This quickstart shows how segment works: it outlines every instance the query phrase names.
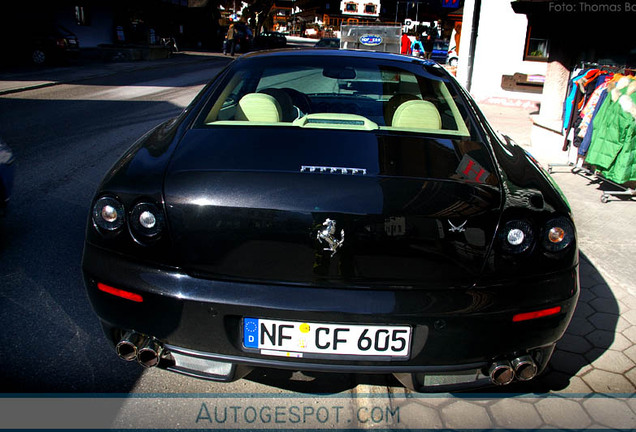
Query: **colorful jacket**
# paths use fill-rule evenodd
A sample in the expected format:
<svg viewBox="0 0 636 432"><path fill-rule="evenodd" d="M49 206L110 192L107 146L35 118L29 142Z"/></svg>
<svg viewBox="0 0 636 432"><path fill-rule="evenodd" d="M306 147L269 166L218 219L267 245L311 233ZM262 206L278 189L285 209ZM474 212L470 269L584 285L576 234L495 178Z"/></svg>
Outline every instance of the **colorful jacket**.
<svg viewBox="0 0 636 432"><path fill-rule="evenodd" d="M415 51L419 51L422 55L425 52L422 44L421 41L417 40L414 40L411 45L411 52L414 53Z"/></svg>
<svg viewBox="0 0 636 432"><path fill-rule="evenodd" d="M594 91L586 103L581 113L582 121L579 127L578 136L582 138L585 136L593 115L596 110L596 106L600 99L601 94L604 92L607 87L610 78L608 75L607 79L603 79L601 83L597 85Z"/></svg>
<svg viewBox="0 0 636 432"><path fill-rule="evenodd" d="M611 83L608 87L608 96L603 103L593 121L593 129L592 140L585 161L596 166L606 178L617 183L624 183L628 181L636 181L636 79L629 77L624 77L615 83Z"/></svg>

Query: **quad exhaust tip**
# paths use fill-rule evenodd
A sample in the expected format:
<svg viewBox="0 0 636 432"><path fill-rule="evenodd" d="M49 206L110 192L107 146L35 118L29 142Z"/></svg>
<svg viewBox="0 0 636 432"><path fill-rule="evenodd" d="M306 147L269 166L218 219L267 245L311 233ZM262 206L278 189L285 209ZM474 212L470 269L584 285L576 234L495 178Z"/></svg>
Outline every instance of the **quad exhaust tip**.
<svg viewBox="0 0 636 432"><path fill-rule="evenodd" d="M137 360L139 364L146 368L150 368L158 365L160 358L162 350L162 346L155 340L148 337L143 344L139 347L137 355Z"/></svg>
<svg viewBox="0 0 636 432"><path fill-rule="evenodd" d="M158 365L163 351L162 345L153 338L147 337L132 331L128 331L117 344L115 348L118 356L125 361L132 361L136 360L141 365L146 368L154 367Z"/></svg>
<svg viewBox="0 0 636 432"><path fill-rule="evenodd" d="M528 354L524 356L518 357L512 360L511 364L515 372L515 377L520 381L527 381L533 379L537 375L538 369L536 364L533 360Z"/></svg>
<svg viewBox="0 0 636 432"><path fill-rule="evenodd" d="M506 361L497 361L490 366L488 374L492 383L496 385L506 385L512 382L514 378L515 374L510 362Z"/></svg>
<svg viewBox="0 0 636 432"><path fill-rule="evenodd" d="M511 361L502 360L492 363L489 369L488 374L492 383L496 385L506 385L511 383L515 378L520 381L527 381L532 379L537 375L538 367L530 355L524 355L515 358Z"/></svg>
<svg viewBox="0 0 636 432"><path fill-rule="evenodd" d="M134 332L128 331L122 338L118 344L117 342L116 349L117 355L122 359L126 361L134 361L137 357L137 348L143 341L143 337L139 334Z"/></svg>

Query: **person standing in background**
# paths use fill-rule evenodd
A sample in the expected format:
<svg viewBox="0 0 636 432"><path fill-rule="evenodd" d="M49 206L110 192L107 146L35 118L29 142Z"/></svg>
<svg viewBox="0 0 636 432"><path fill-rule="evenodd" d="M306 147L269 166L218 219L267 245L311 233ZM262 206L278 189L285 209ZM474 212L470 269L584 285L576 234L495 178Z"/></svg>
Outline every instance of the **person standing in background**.
<svg viewBox="0 0 636 432"><path fill-rule="evenodd" d="M416 57L420 57L424 56L425 52L419 35L416 35L416 39L412 42L411 47L410 47L412 55Z"/></svg>
<svg viewBox="0 0 636 432"><path fill-rule="evenodd" d="M402 33L401 42L401 54L405 55L409 55L410 53L411 45L411 41L407 34L406 33Z"/></svg>
<svg viewBox="0 0 636 432"><path fill-rule="evenodd" d="M434 35L428 34L423 44L425 53L425 58L430 59L434 48L434 44L435 40L433 36Z"/></svg>
<svg viewBox="0 0 636 432"><path fill-rule="evenodd" d="M227 49L230 53L231 56L234 56L235 46L235 33L234 24L230 24L227 34Z"/></svg>

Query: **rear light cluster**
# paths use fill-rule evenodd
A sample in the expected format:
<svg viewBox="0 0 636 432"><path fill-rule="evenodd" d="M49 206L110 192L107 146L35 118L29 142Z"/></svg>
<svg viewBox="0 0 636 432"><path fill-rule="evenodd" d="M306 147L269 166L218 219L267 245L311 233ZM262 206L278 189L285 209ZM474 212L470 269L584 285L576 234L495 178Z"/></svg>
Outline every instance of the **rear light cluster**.
<svg viewBox="0 0 636 432"><path fill-rule="evenodd" d="M107 232L114 232L119 230L125 223L125 213L123 205L116 199L109 197L102 197L98 199L93 207L92 217L94 225L100 230Z"/></svg>
<svg viewBox="0 0 636 432"><path fill-rule="evenodd" d="M533 230L530 224L524 221L518 220L514 220L506 223L502 232L503 236L502 246L505 251L511 253L522 253L528 250L534 244L534 235Z"/></svg>
<svg viewBox="0 0 636 432"><path fill-rule="evenodd" d="M554 253L559 252L564 250L573 243L575 236L574 226L566 217L558 217L550 220L546 223L538 230L534 228L532 224L524 220L512 220L504 224L503 229L500 230L499 239L502 249L506 252L513 254L521 254L533 249L535 242L540 244L544 250Z"/></svg>
<svg viewBox="0 0 636 432"><path fill-rule="evenodd" d="M133 206L130 212L126 212L124 205L116 198L109 196L103 196L96 200L92 210L92 222L97 231L104 235L110 235L121 232L125 226L128 226L130 232L135 240L140 243L147 243L155 240L159 238L164 230L165 226L163 213L155 204L148 202L139 202Z"/></svg>

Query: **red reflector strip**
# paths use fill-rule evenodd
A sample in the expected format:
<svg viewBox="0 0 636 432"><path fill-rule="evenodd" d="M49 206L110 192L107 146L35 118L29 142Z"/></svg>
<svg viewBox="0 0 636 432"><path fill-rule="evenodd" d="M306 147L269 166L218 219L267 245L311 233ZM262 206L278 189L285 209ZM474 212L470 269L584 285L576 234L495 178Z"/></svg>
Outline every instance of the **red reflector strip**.
<svg viewBox="0 0 636 432"><path fill-rule="evenodd" d="M97 283L98 289L109 294L123 298L129 300L136 302L143 302L143 298L140 295L119 289L106 285L102 283Z"/></svg>
<svg viewBox="0 0 636 432"><path fill-rule="evenodd" d="M539 318L556 314L561 311L561 306L556 306L558 307L554 307L542 310L532 312L522 313L513 316L513 322L517 322Z"/></svg>

